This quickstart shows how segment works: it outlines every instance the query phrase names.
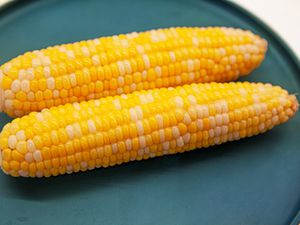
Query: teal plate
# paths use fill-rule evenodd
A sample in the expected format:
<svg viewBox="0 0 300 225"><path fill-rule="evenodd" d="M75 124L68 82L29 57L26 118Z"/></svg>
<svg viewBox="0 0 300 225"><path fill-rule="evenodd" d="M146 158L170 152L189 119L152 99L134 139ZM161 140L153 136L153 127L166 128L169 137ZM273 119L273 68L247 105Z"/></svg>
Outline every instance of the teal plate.
<svg viewBox="0 0 300 225"><path fill-rule="evenodd" d="M300 217L296 216L300 207L300 160L299 141L300 113L291 121L259 136L225 144L219 146L187 153L125 164L121 166L47 179L31 179L13 178L0 173L0 225L45 225L49 224L82 225L102 224L109 225L160 225L237 224L241 225L296 224ZM300 71L299 62L288 47L265 25L251 14L231 3L220 1L180 0L154 0L150 1L132 0L109 0L64 1L55 0L51 1L24 1L12 4L4 8L0 13L0 64L26 51L61 43L71 42L100 36L172 26L233 26L252 30L268 40L269 48L266 59L258 70L244 79L251 81L269 82L280 85L293 93L300 93ZM10 120L6 115L0 114L1 127Z"/></svg>

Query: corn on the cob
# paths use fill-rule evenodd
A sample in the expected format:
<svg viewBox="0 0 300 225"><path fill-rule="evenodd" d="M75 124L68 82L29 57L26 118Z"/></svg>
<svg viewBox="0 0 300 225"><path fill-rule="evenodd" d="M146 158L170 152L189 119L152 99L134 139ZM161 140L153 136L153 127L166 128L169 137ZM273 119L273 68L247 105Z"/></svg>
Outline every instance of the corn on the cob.
<svg viewBox="0 0 300 225"><path fill-rule="evenodd" d="M146 32L108 37L51 47L38 51L29 52L10 61L0 68L0 111L4 111L13 117L24 115L32 111L38 111L58 105L125 93L126 94L138 90L144 90L163 87L177 86L197 82L220 82L234 80L240 76L247 74L259 65L263 59L267 46L266 41L250 32L232 28L217 27L213 28L175 28L155 30Z"/></svg>
<svg viewBox="0 0 300 225"><path fill-rule="evenodd" d="M4 172L13 176L34 177L46 177L110 166L130 161L187 151L197 148L205 147L254 135L264 132L279 124L284 122L294 115L298 108L298 103L294 95L290 95L283 89L266 84L254 84L246 83L218 83L186 85L182 87L155 89L147 91L135 92L131 94L93 100L45 109L41 112L34 112L21 118L17 118L5 126L0 136L1 156L1 166Z"/></svg>

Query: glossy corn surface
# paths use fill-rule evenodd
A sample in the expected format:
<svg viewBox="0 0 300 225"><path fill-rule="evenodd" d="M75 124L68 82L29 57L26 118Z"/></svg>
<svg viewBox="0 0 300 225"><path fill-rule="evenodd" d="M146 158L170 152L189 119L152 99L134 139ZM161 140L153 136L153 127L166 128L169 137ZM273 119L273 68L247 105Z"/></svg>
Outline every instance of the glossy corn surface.
<svg viewBox="0 0 300 225"><path fill-rule="evenodd" d="M176 86L193 83L210 82L221 82L235 80L240 76L248 74L260 64L264 57L267 47L266 41L251 32L238 29L220 27L200 28L194 28L181 27L177 28L161 29L138 33L123 34L116 36L99 38L91 40L51 47L37 51L29 52L13 59L0 67L0 110L13 117L17 117L27 114L32 111L39 111L43 109L58 105L120 94L141 90L146 90L156 88Z"/></svg>
<svg viewBox="0 0 300 225"><path fill-rule="evenodd" d="M182 87L157 89L147 91L135 92L131 94L105 98L78 103L68 104L44 110L38 113L34 112L21 118L17 118L4 127L0 135L1 157L0 161L1 167L4 172L13 176L34 177L47 177L62 174L90 170L101 167L106 167L131 161L146 159L158 156L179 153L198 148L206 147L262 133L281 123L285 122L294 115L298 108L298 103L294 95L290 95L282 88L260 83L211 83L186 85Z"/></svg>

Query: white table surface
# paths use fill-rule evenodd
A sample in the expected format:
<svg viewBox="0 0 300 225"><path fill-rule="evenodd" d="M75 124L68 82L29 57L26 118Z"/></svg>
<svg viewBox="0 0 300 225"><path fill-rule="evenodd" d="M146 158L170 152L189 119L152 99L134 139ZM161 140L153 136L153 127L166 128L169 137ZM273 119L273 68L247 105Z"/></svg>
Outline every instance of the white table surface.
<svg viewBox="0 0 300 225"><path fill-rule="evenodd" d="M288 44L300 59L300 31L299 27L300 23L300 0L231 0L240 5L248 10L260 18L282 37ZM4 4L11 0L0 0L0 5Z"/></svg>

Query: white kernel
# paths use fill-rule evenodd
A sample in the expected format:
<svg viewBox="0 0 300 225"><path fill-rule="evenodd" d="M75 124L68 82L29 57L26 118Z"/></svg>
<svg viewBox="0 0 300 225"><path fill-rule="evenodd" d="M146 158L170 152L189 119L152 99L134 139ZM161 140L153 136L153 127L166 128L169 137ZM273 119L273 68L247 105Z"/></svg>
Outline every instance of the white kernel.
<svg viewBox="0 0 300 225"><path fill-rule="evenodd" d="M244 55L244 59L246 62L250 60L250 54L249 53L245 53Z"/></svg>
<svg viewBox="0 0 300 225"><path fill-rule="evenodd" d="M125 82L124 77L120 76L118 78L118 82L120 86L124 86Z"/></svg>
<svg viewBox="0 0 300 225"><path fill-rule="evenodd" d="M259 131L263 131L265 129L265 125L266 124L262 123L260 125L259 123L258 129L259 127Z"/></svg>
<svg viewBox="0 0 300 225"><path fill-rule="evenodd" d="M191 134L189 133L187 133L184 135L183 136L184 143L187 143L185 144L189 143L191 136Z"/></svg>
<svg viewBox="0 0 300 225"><path fill-rule="evenodd" d="M158 77L161 77L162 73L161 67L157 66L155 67L155 71Z"/></svg>
<svg viewBox="0 0 300 225"><path fill-rule="evenodd" d="M73 169L73 166L71 165L67 165L66 167L66 171L68 174L72 173Z"/></svg>
<svg viewBox="0 0 300 225"><path fill-rule="evenodd" d="M72 74L71 73L69 77L71 86L74 87L77 85L76 75L73 73Z"/></svg>
<svg viewBox="0 0 300 225"><path fill-rule="evenodd" d="M221 136L222 131L221 127L217 127L219 126L215 127L214 131L215 135L215 137L217 137Z"/></svg>
<svg viewBox="0 0 300 225"><path fill-rule="evenodd" d="M32 60L32 66L35 67L41 66L41 62L39 58L35 58L33 59Z"/></svg>
<svg viewBox="0 0 300 225"><path fill-rule="evenodd" d="M130 116L132 121L136 122L138 119L136 114L136 110L135 112L134 108L130 108L129 110Z"/></svg>
<svg viewBox="0 0 300 225"><path fill-rule="evenodd" d="M170 146L169 142L165 142L162 144L163 150L167 151L168 149L169 151Z"/></svg>
<svg viewBox="0 0 300 225"><path fill-rule="evenodd" d="M215 116L216 124L218 126L222 125L222 121L223 121L222 115L219 114Z"/></svg>
<svg viewBox="0 0 300 225"><path fill-rule="evenodd" d="M197 101L194 95L190 95L189 94L188 99L192 105L197 104Z"/></svg>
<svg viewBox="0 0 300 225"><path fill-rule="evenodd" d="M36 149L35 145L33 141L34 140L29 139L27 142L27 148L29 152L34 152Z"/></svg>
<svg viewBox="0 0 300 225"><path fill-rule="evenodd" d="M183 100L182 97L178 96L177 95L174 99L176 106L176 107L181 108L184 106Z"/></svg>
<svg viewBox="0 0 300 225"><path fill-rule="evenodd" d="M18 141L24 141L26 139L24 130L21 130L16 133L16 137Z"/></svg>
<svg viewBox="0 0 300 225"><path fill-rule="evenodd" d="M132 72L132 70L130 62L128 60L124 60L124 63L123 61L126 73L127 74L131 74Z"/></svg>
<svg viewBox="0 0 300 225"><path fill-rule="evenodd" d="M31 152L27 152L25 155L25 160L30 163L33 162L33 156Z"/></svg>
<svg viewBox="0 0 300 225"><path fill-rule="evenodd" d="M223 114L222 116L223 124L225 125L229 124L229 118L228 114Z"/></svg>
<svg viewBox="0 0 300 225"><path fill-rule="evenodd" d="M114 99L112 102L117 110L120 110L122 108L120 102L120 100L118 99Z"/></svg>
<svg viewBox="0 0 300 225"><path fill-rule="evenodd" d="M233 138L236 140L240 139L240 136L238 131L234 131L236 132L233 132Z"/></svg>
<svg viewBox="0 0 300 225"><path fill-rule="evenodd" d="M83 54L83 56L88 57L90 56L90 52L88 48L85 46L84 45L81 49Z"/></svg>
<svg viewBox="0 0 300 225"><path fill-rule="evenodd" d="M144 150L145 154L149 154L150 152L150 148L149 147L145 147Z"/></svg>
<svg viewBox="0 0 300 225"><path fill-rule="evenodd" d="M139 142L140 148L145 148L146 146L146 141L145 136L139 136Z"/></svg>
<svg viewBox="0 0 300 225"><path fill-rule="evenodd" d="M72 50L68 50L65 52L69 60L70 59L75 59L75 56L73 51Z"/></svg>
<svg viewBox="0 0 300 225"><path fill-rule="evenodd" d="M150 61L148 55L144 54L142 56L144 63L146 69L149 69L151 65L150 66Z"/></svg>
<svg viewBox="0 0 300 225"><path fill-rule="evenodd" d="M87 168L88 167L88 163L84 161L80 162L81 169L82 168Z"/></svg>
<svg viewBox="0 0 300 225"><path fill-rule="evenodd" d="M183 147L184 145L184 141L182 137L180 137L176 139L176 143L178 147Z"/></svg>
<svg viewBox="0 0 300 225"><path fill-rule="evenodd" d="M136 46L138 53L143 54L144 52L144 47L140 45L138 45Z"/></svg>
<svg viewBox="0 0 300 225"><path fill-rule="evenodd" d="M187 61L187 70L188 72L192 72L194 69L194 61L190 59L188 60Z"/></svg>
<svg viewBox="0 0 300 225"><path fill-rule="evenodd" d="M228 132L228 127L227 126L223 126L221 127L222 131L222 135L226 135Z"/></svg>
<svg viewBox="0 0 300 225"><path fill-rule="evenodd" d="M198 119L196 122L197 127L199 131L202 131L203 129L203 123L202 119Z"/></svg>
<svg viewBox="0 0 300 225"><path fill-rule="evenodd" d="M19 169L18 174L22 177L28 177L29 176L29 172L28 171L20 170Z"/></svg>
<svg viewBox="0 0 300 225"><path fill-rule="evenodd" d="M13 92L18 92L20 89L20 81L18 80L14 80L11 85L11 88Z"/></svg>
<svg viewBox="0 0 300 225"><path fill-rule="evenodd" d="M36 171L36 177L40 178L43 177L43 171Z"/></svg>
<svg viewBox="0 0 300 225"><path fill-rule="evenodd" d="M189 124L192 122L190 115L187 113L184 114L183 122L188 125Z"/></svg>
<svg viewBox="0 0 300 225"><path fill-rule="evenodd" d="M18 76L19 80L23 80L26 79L26 70L22 69L21 69L18 74Z"/></svg>
<svg viewBox="0 0 300 225"><path fill-rule="evenodd" d="M203 116L203 118L205 118L209 116L209 110L207 106L205 105L204 104L201 108Z"/></svg>
<svg viewBox="0 0 300 225"><path fill-rule="evenodd" d="M33 152L33 159L38 162L41 161L42 161L42 156L40 151L38 150L37 150Z"/></svg>
<svg viewBox="0 0 300 225"><path fill-rule="evenodd" d="M239 93L244 97L248 96L247 95L247 91L243 88L239 88Z"/></svg>
<svg viewBox="0 0 300 225"><path fill-rule="evenodd" d="M74 102L73 105L74 109L79 110L81 109L81 107L79 103L78 102Z"/></svg>
<svg viewBox="0 0 300 225"><path fill-rule="evenodd" d="M144 130L143 123L141 121L137 121L136 124L138 135L140 136L144 134Z"/></svg>
<svg viewBox="0 0 300 225"><path fill-rule="evenodd" d="M165 133L163 129L161 129L157 132L159 132L160 141L163 142L165 141Z"/></svg>
<svg viewBox="0 0 300 225"><path fill-rule="evenodd" d="M92 57L92 61L95 66L99 66L100 64L100 60L98 55L93 55Z"/></svg>
<svg viewBox="0 0 300 225"><path fill-rule="evenodd" d="M117 61L118 69L119 69L119 73L122 77L123 76L126 74L125 67L122 61Z"/></svg>
<svg viewBox="0 0 300 225"><path fill-rule="evenodd" d="M139 120L143 119L143 112L141 106L136 106L135 109L137 117Z"/></svg>
<svg viewBox="0 0 300 225"><path fill-rule="evenodd" d="M132 148L132 143L130 139L127 139L125 142L126 148L129 152Z"/></svg>
<svg viewBox="0 0 300 225"><path fill-rule="evenodd" d="M180 136L180 132L178 127L174 126L172 128L172 133L174 138L178 138Z"/></svg>
<svg viewBox="0 0 300 225"><path fill-rule="evenodd" d="M149 156L151 157L149 158L153 158L157 155L155 153L151 152Z"/></svg>
<svg viewBox="0 0 300 225"><path fill-rule="evenodd" d="M198 38L194 37L193 36L192 41L194 46L197 47L199 46L199 42Z"/></svg>
<svg viewBox="0 0 300 225"><path fill-rule="evenodd" d="M176 57L174 52L169 52L169 54L171 62L176 62Z"/></svg>
<svg viewBox="0 0 300 225"><path fill-rule="evenodd" d="M225 55L226 57L226 50L224 48L220 48L219 51L220 56L224 57Z"/></svg>
<svg viewBox="0 0 300 225"><path fill-rule="evenodd" d="M279 120L279 117L277 115L272 118L272 122L275 124L277 124Z"/></svg>
<svg viewBox="0 0 300 225"><path fill-rule="evenodd" d="M44 119L43 114L41 113L37 113L36 115L36 119L39 121L43 121Z"/></svg>
<svg viewBox="0 0 300 225"><path fill-rule="evenodd" d="M17 139L15 135L10 135L8 139L8 146L10 149L14 149L15 148L17 143Z"/></svg>
<svg viewBox="0 0 300 225"><path fill-rule="evenodd" d="M145 95L141 94L139 97L140 99L140 103L143 104L147 104L148 102L147 97Z"/></svg>
<svg viewBox="0 0 300 225"><path fill-rule="evenodd" d="M30 84L28 80L25 80L21 81L21 86L20 86L22 91L25 92L29 92L30 90Z"/></svg>
<svg viewBox="0 0 300 225"><path fill-rule="evenodd" d="M55 81L53 77L51 77L47 79L47 85L48 89L53 90L55 89Z"/></svg>
<svg viewBox="0 0 300 225"><path fill-rule="evenodd" d="M209 129L208 134L209 132L209 138L213 138L215 136L214 129Z"/></svg>
<svg viewBox="0 0 300 225"><path fill-rule="evenodd" d="M162 115L158 114L155 116L155 117L157 121L158 125L158 128L161 129L163 128L163 119Z"/></svg>
<svg viewBox="0 0 300 225"><path fill-rule="evenodd" d="M90 134L91 133L96 133L97 131L94 121L92 119L88 119L90 120L87 120L87 122Z"/></svg>
<svg viewBox="0 0 300 225"><path fill-rule="evenodd" d="M232 64L236 63L236 56L235 55L231 55L229 58L229 62Z"/></svg>
<svg viewBox="0 0 300 225"><path fill-rule="evenodd" d="M5 99L12 99L16 96L15 95L11 90L6 90L5 89L4 94Z"/></svg>
<svg viewBox="0 0 300 225"><path fill-rule="evenodd" d="M74 134L73 127L71 125L67 125L66 127L66 131L68 135L69 138L72 139L74 138Z"/></svg>
<svg viewBox="0 0 300 225"><path fill-rule="evenodd" d="M253 105L256 115L260 115L261 113L261 108L259 104L255 104Z"/></svg>
<svg viewBox="0 0 300 225"><path fill-rule="evenodd" d="M49 57L47 56L45 56L41 58L41 63L43 66L47 66L51 65L51 61Z"/></svg>

